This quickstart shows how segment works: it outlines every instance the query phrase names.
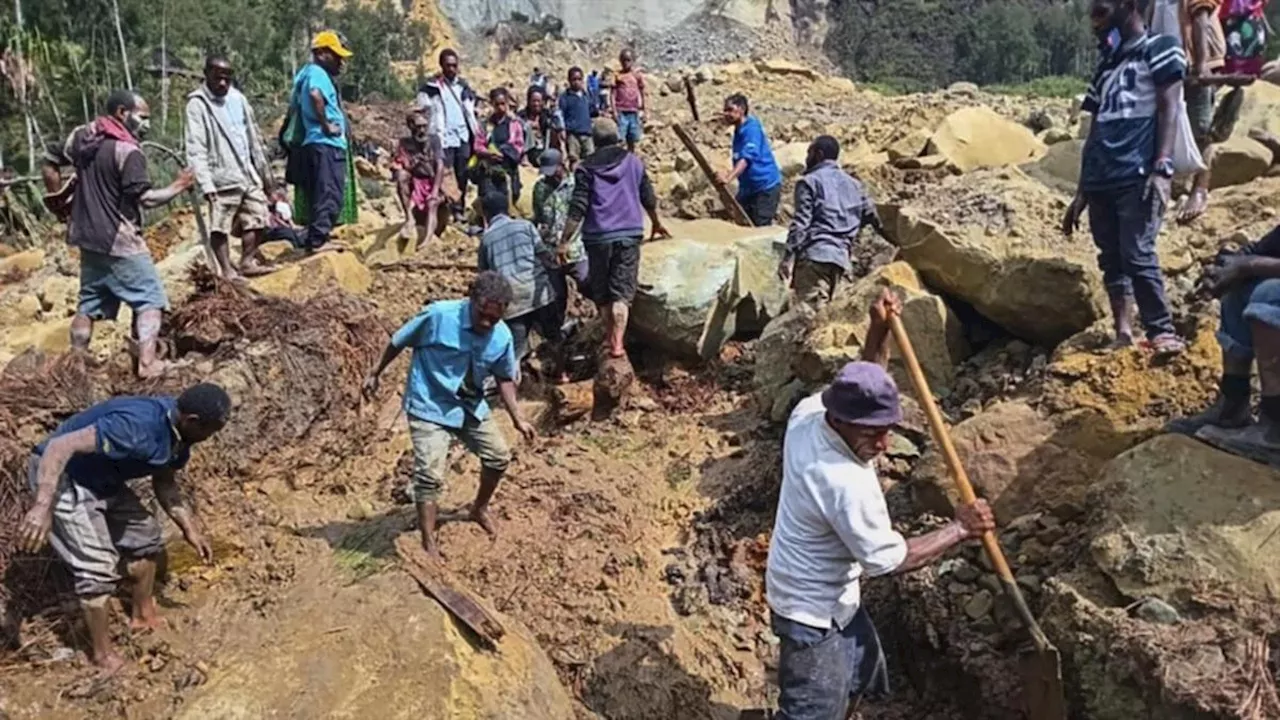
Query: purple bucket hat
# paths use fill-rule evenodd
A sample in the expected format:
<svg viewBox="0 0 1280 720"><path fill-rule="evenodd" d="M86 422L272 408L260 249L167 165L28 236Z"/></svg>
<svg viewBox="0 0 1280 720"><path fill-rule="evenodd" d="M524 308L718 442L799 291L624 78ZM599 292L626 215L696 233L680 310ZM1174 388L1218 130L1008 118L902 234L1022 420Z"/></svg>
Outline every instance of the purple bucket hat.
<svg viewBox="0 0 1280 720"><path fill-rule="evenodd" d="M898 389L893 379L880 364L859 361L846 364L839 372L831 384L822 394L823 404L832 417L841 422L871 427L889 427L899 424L902 419Z"/></svg>

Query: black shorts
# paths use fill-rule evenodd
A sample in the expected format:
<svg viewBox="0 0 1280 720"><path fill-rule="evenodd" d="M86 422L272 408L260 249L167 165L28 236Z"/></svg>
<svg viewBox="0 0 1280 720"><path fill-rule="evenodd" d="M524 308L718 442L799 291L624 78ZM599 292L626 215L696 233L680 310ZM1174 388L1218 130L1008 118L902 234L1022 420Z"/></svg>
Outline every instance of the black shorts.
<svg viewBox="0 0 1280 720"><path fill-rule="evenodd" d="M591 300L597 304L604 304L620 301L630 304L634 297L637 289L641 238L626 238L611 242L586 246L589 268L588 287Z"/></svg>
<svg viewBox="0 0 1280 720"><path fill-rule="evenodd" d="M738 198L740 203L753 225L757 227L771 225L775 219L781 198L782 184L773 188L747 196Z"/></svg>

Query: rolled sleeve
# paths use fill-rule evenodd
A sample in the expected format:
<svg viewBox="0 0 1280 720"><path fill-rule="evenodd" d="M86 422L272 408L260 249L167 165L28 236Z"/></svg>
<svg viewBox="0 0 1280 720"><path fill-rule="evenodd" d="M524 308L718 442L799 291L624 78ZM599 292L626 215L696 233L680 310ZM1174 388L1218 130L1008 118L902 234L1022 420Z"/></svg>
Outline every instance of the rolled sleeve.
<svg viewBox="0 0 1280 720"><path fill-rule="evenodd" d="M889 574L901 566L907 556L907 544L905 538L893 529L885 500L879 488L844 487L836 490L837 495L828 507L832 508L828 520L840 538L867 574L873 577Z"/></svg>
<svg viewBox="0 0 1280 720"><path fill-rule="evenodd" d="M494 378L500 381L510 381L516 379L518 372L518 364L516 360L513 343L508 335L503 351L500 356L493 364L490 371Z"/></svg>

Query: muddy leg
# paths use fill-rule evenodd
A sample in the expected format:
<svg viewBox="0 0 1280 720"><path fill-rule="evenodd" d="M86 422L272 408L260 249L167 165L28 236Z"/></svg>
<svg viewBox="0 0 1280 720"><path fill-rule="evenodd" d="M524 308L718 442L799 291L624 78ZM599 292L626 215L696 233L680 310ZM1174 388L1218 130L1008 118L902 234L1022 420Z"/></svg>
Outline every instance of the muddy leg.
<svg viewBox="0 0 1280 720"><path fill-rule="evenodd" d="M488 507L505 472L484 467L481 472L478 491L470 513L470 519L478 524L491 536L496 535L496 528L488 516Z"/></svg>
<svg viewBox="0 0 1280 720"><path fill-rule="evenodd" d="M157 377L165 371L165 363L157 358L157 342L161 324L162 311L158 309L148 309L137 312L134 323L135 334L138 345L138 360L137 373L139 377L145 379Z"/></svg>
<svg viewBox="0 0 1280 720"><path fill-rule="evenodd" d="M609 331L609 345L611 357L620 358L625 356L624 338L629 318L629 308L626 302L616 301L609 306L609 312L607 316L611 321L607 326Z"/></svg>
<svg viewBox="0 0 1280 720"><path fill-rule="evenodd" d="M242 238L242 247L240 271L244 276L251 276L269 273L273 268L260 261L258 253L263 237L263 231L259 229L244 231Z"/></svg>
<svg viewBox="0 0 1280 720"><path fill-rule="evenodd" d="M111 642L109 627L108 595L104 595L82 599L81 603L91 643L92 660L107 676L114 673L126 664L124 660L115 650Z"/></svg>
<svg viewBox="0 0 1280 720"><path fill-rule="evenodd" d="M430 559L438 561L442 559L437 538L438 505L435 501L417 502L416 506L423 548Z"/></svg>
<svg viewBox="0 0 1280 720"><path fill-rule="evenodd" d="M164 623L158 615L154 592L157 565L154 558L139 558L128 563L128 572L132 582L132 607L130 625L131 630L151 630L161 628Z"/></svg>
<svg viewBox="0 0 1280 720"><path fill-rule="evenodd" d="M92 335L93 327L93 320L86 315L78 314L73 319L70 328L70 344L73 349L83 351L87 351L89 347Z"/></svg>
<svg viewBox="0 0 1280 720"><path fill-rule="evenodd" d="M229 280L233 280L240 277L239 273L230 258L229 239L225 233L211 233L210 242L219 266L218 271L221 276Z"/></svg>

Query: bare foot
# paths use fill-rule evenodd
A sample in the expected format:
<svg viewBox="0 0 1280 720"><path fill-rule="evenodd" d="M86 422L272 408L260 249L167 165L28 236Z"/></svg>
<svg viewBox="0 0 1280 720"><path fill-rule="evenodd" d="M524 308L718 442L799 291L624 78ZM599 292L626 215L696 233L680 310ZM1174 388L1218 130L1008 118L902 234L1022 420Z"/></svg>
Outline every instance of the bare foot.
<svg viewBox="0 0 1280 720"><path fill-rule="evenodd" d="M1111 350L1117 350L1131 347L1135 345L1135 341L1131 332L1119 332L1107 347Z"/></svg>
<svg viewBox="0 0 1280 720"><path fill-rule="evenodd" d="M1207 191L1201 188L1195 188L1187 198L1182 208L1177 217L1178 224L1185 225L1192 222L1201 216L1207 208Z"/></svg>
<svg viewBox="0 0 1280 720"><path fill-rule="evenodd" d="M497 534L496 527L490 519L487 512L483 510L461 509L440 514L438 522L442 525L446 523L457 522L473 522L479 525L488 534L495 538Z"/></svg>
<svg viewBox="0 0 1280 720"><path fill-rule="evenodd" d="M134 617L130 619L129 624L130 631L145 632L160 630L167 628L167 624L166 620L153 614L151 617Z"/></svg>
<svg viewBox="0 0 1280 720"><path fill-rule="evenodd" d="M125 666L126 662L123 657L113 650L111 650L93 657L93 664L99 668L101 678L109 677L117 673Z"/></svg>
<svg viewBox="0 0 1280 720"><path fill-rule="evenodd" d="M496 527L490 519L486 510L473 510L469 515L469 519L477 524L491 537L496 538L497 534Z"/></svg>
<svg viewBox="0 0 1280 720"><path fill-rule="evenodd" d="M423 549L428 559L434 562L440 563L444 563L444 558L439 548L438 543L423 543Z"/></svg>
<svg viewBox="0 0 1280 720"><path fill-rule="evenodd" d="M249 260L241 263L240 272L243 277L257 277L269 274L276 271L278 268L272 265L259 262L255 260Z"/></svg>
<svg viewBox="0 0 1280 720"><path fill-rule="evenodd" d="M139 365L137 371L137 376L141 379L154 379L163 375L169 367L170 363L158 360L146 365Z"/></svg>

